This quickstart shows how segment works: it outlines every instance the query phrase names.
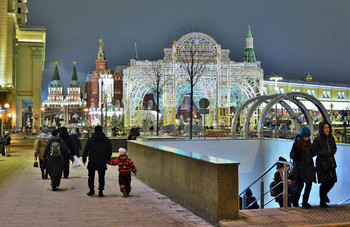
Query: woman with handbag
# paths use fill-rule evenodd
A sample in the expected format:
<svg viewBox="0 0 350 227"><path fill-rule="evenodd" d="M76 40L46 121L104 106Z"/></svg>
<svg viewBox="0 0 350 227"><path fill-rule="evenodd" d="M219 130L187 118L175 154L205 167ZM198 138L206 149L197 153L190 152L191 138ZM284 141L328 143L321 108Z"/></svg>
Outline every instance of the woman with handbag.
<svg viewBox="0 0 350 227"><path fill-rule="evenodd" d="M318 182L321 184L319 193L320 199L320 206L327 208L330 201L327 195L337 181L336 169L337 165L334 156L337 149L335 141L331 133L332 129L331 125L327 122L321 122L319 125L319 136L316 137L313 142L313 150L317 156L316 161L316 167Z"/></svg>
<svg viewBox="0 0 350 227"><path fill-rule="evenodd" d="M300 134L296 136L292 149L290 153L290 157L293 161L294 168L296 168L297 175L295 179L297 187L295 194L293 205L295 207L299 207L299 201L301 193L305 183L305 188L302 202L302 206L308 209L312 207L308 202L310 192L312 187L312 183L316 181L315 170L313 158L315 156L312 150L312 146L310 140L311 130L305 126L301 128Z"/></svg>
<svg viewBox="0 0 350 227"><path fill-rule="evenodd" d="M42 179L48 179L48 173L45 161L44 160L44 156L43 158L44 151L49 140L52 136L50 133L50 130L47 127L43 128L41 133L37 138L37 139L34 150L35 150L35 161L38 156L39 158L40 166L42 177ZM34 164L34 167L37 167L37 164Z"/></svg>

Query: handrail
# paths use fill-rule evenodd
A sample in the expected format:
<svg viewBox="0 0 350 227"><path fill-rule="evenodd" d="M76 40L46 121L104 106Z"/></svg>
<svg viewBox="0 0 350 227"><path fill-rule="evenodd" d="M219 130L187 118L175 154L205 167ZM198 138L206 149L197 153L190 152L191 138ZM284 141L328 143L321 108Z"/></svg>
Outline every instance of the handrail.
<svg viewBox="0 0 350 227"><path fill-rule="evenodd" d="M246 199L245 195L243 196L242 207L244 209L248 208L252 205L259 200L261 200L261 208L264 208L264 196L283 182L283 192L278 195L277 197L279 197L282 193L283 195L283 210L284 208L285 210L288 205L288 188L287 173L287 169L283 169L283 181L280 182L271 189L265 193L263 191L264 185L263 180L262 178L272 169L278 164L282 164L287 165L292 168L293 167L292 163L278 160L271 167L266 170L251 184L242 192L238 195L241 196L252 186L261 179L262 179L261 192L261 196L246 207L245 206ZM274 199L271 199L267 204L271 202Z"/></svg>
<svg viewBox="0 0 350 227"><path fill-rule="evenodd" d="M242 195L253 185L263 177L273 168L279 163L281 164L285 164L290 166L291 169L293 167L292 163L288 162L280 161L276 161L278 162L274 163L274 165L273 165L263 173L250 185L241 193L238 195L240 196Z"/></svg>
<svg viewBox="0 0 350 227"><path fill-rule="evenodd" d="M337 204L340 205L341 205L345 203L346 202L350 201L350 199L347 199L339 203Z"/></svg>

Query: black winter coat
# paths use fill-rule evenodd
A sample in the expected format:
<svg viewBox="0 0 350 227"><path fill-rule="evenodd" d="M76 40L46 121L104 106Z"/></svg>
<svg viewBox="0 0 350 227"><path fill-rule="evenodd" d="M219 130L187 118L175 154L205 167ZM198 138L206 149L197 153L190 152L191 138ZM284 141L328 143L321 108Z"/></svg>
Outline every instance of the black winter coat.
<svg viewBox="0 0 350 227"><path fill-rule="evenodd" d="M76 152L75 147L73 141L71 137L68 133L64 132L60 132L60 136L63 140L65 144L69 149L71 153L71 155L76 155ZM67 160L68 159L71 157L66 155L64 156Z"/></svg>
<svg viewBox="0 0 350 227"><path fill-rule="evenodd" d="M296 137L290 153L290 158L294 160L293 161L294 168L297 168L298 176L298 180L300 180L306 183L316 182L315 170L313 158L315 155L313 151L309 149L307 143L303 143L304 147L301 150L298 146L299 140L302 140L302 136L301 138L299 134Z"/></svg>
<svg viewBox="0 0 350 227"><path fill-rule="evenodd" d="M331 133L327 136L324 134L323 129L324 121L319 126L319 136L316 137L313 142L313 150L317 156L316 161L316 167L318 183L337 182L336 167L336 163L334 155L335 155L337 149L335 141ZM331 125L330 127L330 133L332 130Z"/></svg>
<svg viewBox="0 0 350 227"><path fill-rule="evenodd" d="M92 135L88 140L84 148L83 154L82 159L83 157L83 163L85 163L87 159L87 156L89 156L89 160L87 168L90 170L96 170L105 169L106 171L107 167L106 162L111 159L112 151L112 146L110 141L105 135L103 132L97 132Z"/></svg>
<svg viewBox="0 0 350 227"><path fill-rule="evenodd" d="M80 139L79 139L78 135L74 134L70 136L72 140L74 146L75 152L73 155L77 155L75 156L80 157L80 152L79 152L82 148Z"/></svg>
<svg viewBox="0 0 350 227"><path fill-rule="evenodd" d="M64 158L65 154L68 158L71 154L70 151L66 145L65 144L61 137L57 136L53 136L48 142L45 149L43 157L47 163L47 169L51 177L61 177L62 175L63 168L64 164ZM50 147L52 142L53 142L56 141L60 143L61 159L56 160L52 160L49 156Z"/></svg>

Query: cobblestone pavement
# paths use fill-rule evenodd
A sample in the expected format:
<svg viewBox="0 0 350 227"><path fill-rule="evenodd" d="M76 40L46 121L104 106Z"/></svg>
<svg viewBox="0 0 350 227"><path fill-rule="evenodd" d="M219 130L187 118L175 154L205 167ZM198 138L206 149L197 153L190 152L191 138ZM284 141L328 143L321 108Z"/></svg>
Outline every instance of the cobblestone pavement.
<svg viewBox="0 0 350 227"><path fill-rule="evenodd" d="M89 197L85 194L88 192L87 179L87 170L85 166L70 169L70 178L61 180L60 190L56 192L51 191L50 180L42 180L41 177L40 169L33 167L33 151L31 146L16 146L11 148L12 157L0 157L0 226L48 226L52 227L57 226L151 226L212 226L201 218L162 195L158 193L134 177L132 179L132 189L130 197L124 199L119 191L117 167L108 167L106 174L106 186L104 191L105 197L100 198L97 196ZM95 187L98 187L97 179L95 179Z"/></svg>

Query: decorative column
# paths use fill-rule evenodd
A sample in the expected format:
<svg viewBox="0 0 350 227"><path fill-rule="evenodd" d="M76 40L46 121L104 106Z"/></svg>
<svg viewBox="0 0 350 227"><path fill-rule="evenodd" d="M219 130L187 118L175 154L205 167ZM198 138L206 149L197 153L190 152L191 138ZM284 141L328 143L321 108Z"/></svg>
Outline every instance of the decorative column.
<svg viewBox="0 0 350 227"><path fill-rule="evenodd" d="M38 119L41 119L41 110L40 112L41 104L41 93L42 81L43 63L43 59L42 61L43 55L43 48L41 47L31 47L32 51L32 73L33 81L35 81L32 86L33 94L33 98L32 96L33 102L33 109L32 107L33 114L33 118L36 114L40 115ZM36 118L35 123L36 128L40 128L40 124L39 126L38 121Z"/></svg>

